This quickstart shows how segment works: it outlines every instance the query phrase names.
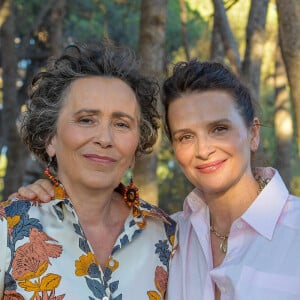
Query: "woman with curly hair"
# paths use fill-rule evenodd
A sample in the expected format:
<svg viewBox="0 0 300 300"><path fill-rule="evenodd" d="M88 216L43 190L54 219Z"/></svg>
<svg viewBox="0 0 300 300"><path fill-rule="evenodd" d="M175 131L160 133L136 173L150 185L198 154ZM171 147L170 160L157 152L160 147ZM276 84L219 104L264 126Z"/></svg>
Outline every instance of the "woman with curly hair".
<svg viewBox="0 0 300 300"><path fill-rule="evenodd" d="M134 166L136 158L143 154L150 153L157 138L159 123L159 115L156 109L158 92L158 83L139 74L136 58L131 50L114 46L111 42L105 40L96 45L76 44L69 46L59 58L52 59L44 70L35 75L30 88L28 109L21 118L20 132L23 142L36 157L48 165L45 172L53 184L52 195L53 201L37 204L17 197L1 204L0 209L0 299L138 299L163 299L166 291L170 258L175 247L174 240L176 223L161 210L140 199L137 188L132 181L126 186L120 183L126 171Z"/></svg>

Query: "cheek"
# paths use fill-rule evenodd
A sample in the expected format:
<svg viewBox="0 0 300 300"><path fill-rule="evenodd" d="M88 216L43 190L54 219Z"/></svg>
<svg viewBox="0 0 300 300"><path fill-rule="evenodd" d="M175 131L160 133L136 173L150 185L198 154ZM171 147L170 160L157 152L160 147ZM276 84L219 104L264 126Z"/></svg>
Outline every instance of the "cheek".
<svg viewBox="0 0 300 300"><path fill-rule="evenodd" d="M191 149L187 147L179 147L173 146L174 151L174 155L176 159L181 166L183 166L187 165L190 160L191 156Z"/></svg>
<svg viewBox="0 0 300 300"><path fill-rule="evenodd" d="M120 151L124 154L123 155L127 156L131 158L134 157L138 146L139 141L138 137L134 135L135 136L123 137L119 137L118 139L118 143Z"/></svg>

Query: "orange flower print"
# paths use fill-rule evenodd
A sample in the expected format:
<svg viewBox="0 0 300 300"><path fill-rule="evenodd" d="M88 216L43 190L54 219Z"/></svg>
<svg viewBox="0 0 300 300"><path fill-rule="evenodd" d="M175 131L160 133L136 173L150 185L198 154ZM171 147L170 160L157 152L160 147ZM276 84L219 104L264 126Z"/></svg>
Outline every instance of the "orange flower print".
<svg viewBox="0 0 300 300"><path fill-rule="evenodd" d="M164 268L160 266L157 266L155 272L155 283L156 287L159 292L159 293L156 291L148 291L147 293L149 300L159 300L164 299L165 294L167 287L168 278L168 274Z"/></svg>
<svg viewBox="0 0 300 300"><path fill-rule="evenodd" d="M157 288L161 294L162 295L164 296L165 293L167 288L168 278L168 274L164 268L160 266L157 266L155 272L155 283Z"/></svg>
<svg viewBox="0 0 300 300"><path fill-rule="evenodd" d="M5 215L5 211L3 206L0 204L0 220L2 220Z"/></svg>
<svg viewBox="0 0 300 300"><path fill-rule="evenodd" d="M17 292L13 290L6 290L4 291L3 300L23 300L25 299L22 295Z"/></svg>
<svg viewBox="0 0 300 300"><path fill-rule="evenodd" d="M13 268L12 276L18 280L31 279L29 278L39 277L42 273L46 271L48 264L51 264L48 257L56 258L60 256L62 252L62 246L46 242L49 241L56 241L43 232L39 232L37 228L31 228L29 236L29 242L20 247L16 250L15 257L12 264Z"/></svg>
<svg viewBox="0 0 300 300"><path fill-rule="evenodd" d="M89 252L88 251L87 255L81 255L79 259L75 261L75 274L78 276L84 276L89 274L89 269L91 264L95 264L98 265L98 263L97 259L93 253Z"/></svg>

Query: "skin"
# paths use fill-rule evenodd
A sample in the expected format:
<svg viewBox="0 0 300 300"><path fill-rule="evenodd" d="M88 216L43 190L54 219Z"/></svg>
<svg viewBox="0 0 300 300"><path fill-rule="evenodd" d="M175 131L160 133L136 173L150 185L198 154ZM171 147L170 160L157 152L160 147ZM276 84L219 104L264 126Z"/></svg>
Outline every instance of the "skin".
<svg viewBox="0 0 300 300"><path fill-rule="evenodd" d="M228 235L232 222L244 213L257 196L258 185L251 172L251 153L256 151L259 143L259 124L258 119L254 119L252 128L248 128L236 107L232 96L224 91L219 90L213 91L188 93L170 103L168 114L174 152L176 158L186 176L196 187L202 191L204 200L209 207L211 220L220 233ZM211 243L214 266L218 266L224 260L224 255L220 250L220 239L211 233ZM216 287L216 300L221 296Z"/></svg>
<svg viewBox="0 0 300 300"><path fill-rule="evenodd" d="M82 179L85 183L87 174L90 180L95 182L91 185L89 182L83 186L88 189L96 187L99 182L103 183L107 182L108 186L115 188L119 183L123 175L128 168L133 166L135 159L135 153L138 142L138 133L139 110L135 94L131 88L125 83L119 79L115 79L102 77L91 77L76 80L72 85L68 98L71 99L72 105L67 104L59 119L58 124L62 123L62 128L58 130L58 135L53 139L48 147L47 151L50 156L54 155L56 151L60 151L65 157L58 162L61 166L66 163L71 167L67 173L58 170L60 178L65 178L65 186L67 186L68 177L73 178L77 181ZM38 199L44 202L48 202L54 195L52 184L49 181L39 180L31 185L19 188L18 193L23 196L31 200ZM65 136L68 143L74 148L81 147L81 143L87 143L84 141L90 141L85 149L81 149L72 153L72 149L70 149L70 154L63 152L64 146L56 137ZM110 159L104 160L83 156L93 154L98 144L103 149L100 154L105 156L109 154ZM77 168L79 174L73 174L74 166L78 164L88 166L88 170ZM63 125L65 118L69 120ZM117 162L109 161L111 159Z"/></svg>
<svg viewBox="0 0 300 300"><path fill-rule="evenodd" d="M56 155L58 162L58 176L67 189L83 195L94 190L97 194L99 189L111 191L118 185L127 169L133 164L138 143L138 123L139 111L135 95L131 88L121 80L101 77L91 77L77 80L71 84L71 88L57 123L57 132L47 149L49 156Z"/></svg>
<svg viewBox="0 0 300 300"><path fill-rule="evenodd" d="M230 230L231 224L246 211L257 196L258 184L254 178L251 169L251 154L257 150L259 143L259 120L255 118L251 127L247 127L235 104L233 97L225 91L219 90L187 93L171 102L169 106L168 117L175 156L187 178L203 193L203 197L209 208L211 220L218 232L226 235ZM221 264L225 255L219 250L220 240L215 235L211 234L212 253L214 266ZM36 192L38 188L47 190L48 182L42 181L41 185L35 184L31 188ZM220 299L220 293L216 287L215 299Z"/></svg>
<svg viewBox="0 0 300 300"><path fill-rule="evenodd" d="M50 157L56 156L58 163L58 177L64 186L71 199L85 233L95 252L101 267L105 266L115 242L129 213L129 209L123 200L121 195L113 191L120 182L127 169L133 166L135 159L135 154L139 140L139 108L134 91L124 82L119 79L94 76L78 79L71 84L57 122L57 131L47 148L47 152ZM52 192L53 188L46 185L41 190Z"/></svg>

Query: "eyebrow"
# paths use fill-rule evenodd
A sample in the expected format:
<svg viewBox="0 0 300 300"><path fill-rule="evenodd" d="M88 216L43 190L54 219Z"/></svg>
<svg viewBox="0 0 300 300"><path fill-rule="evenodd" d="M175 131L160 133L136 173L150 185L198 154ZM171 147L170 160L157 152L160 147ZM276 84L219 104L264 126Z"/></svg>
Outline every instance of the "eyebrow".
<svg viewBox="0 0 300 300"><path fill-rule="evenodd" d="M207 126L213 126L217 125L221 123L232 123L230 119L226 118L222 118L222 119L215 120L207 123ZM177 130L175 130L172 134L172 136L174 136L179 133L182 132L186 132L192 130L189 128L181 128Z"/></svg>
<svg viewBox="0 0 300 300"><path fill-rule="evenodd" d="M127 118L131 120L131 121L135 121L135 118L133 117L132 116L120 111L115 111L117 112L113 112L112 116L115 118ZM101 114L101 112L100 110L92 109L80 109L79 111L75 112L74 116L75 115L80 115L81 113L96 114Z"/></svg>

